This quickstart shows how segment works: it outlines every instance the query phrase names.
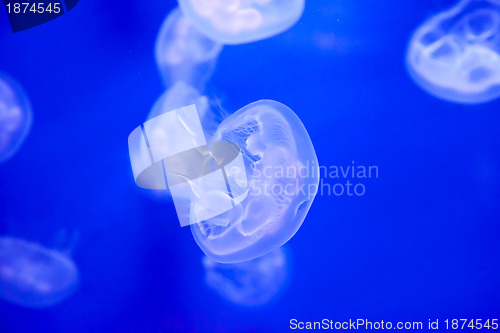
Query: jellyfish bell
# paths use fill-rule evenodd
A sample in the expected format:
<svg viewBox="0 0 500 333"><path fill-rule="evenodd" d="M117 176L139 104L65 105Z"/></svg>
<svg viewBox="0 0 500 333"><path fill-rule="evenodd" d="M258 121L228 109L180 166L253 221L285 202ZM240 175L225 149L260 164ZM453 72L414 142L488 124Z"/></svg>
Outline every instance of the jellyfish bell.
<svg viewBox="0 0 500 333"><path fill-rule="evenodd" d="M200 115L193 104L165 113L161 113L166 100L162 97L152 111L155 116L129 134L129 153L135 181L138 186L147 189L165 190L173 199L181 226L190 225L196 242L207 255L218 262L231 263L246 261L259 257L283 245L297 232L305 218L318 189L319 177L319 167L313 145L303 124L291 109L280 103L268 99L251 103L223 121L208 141L200 120L205 117ZM212 113L208 112L206 116L210 118Z"/></svg>
<svg viewBox="0 0 500 333"><path fill-rule="evenodd" d="M0 72L0 163L5 161L12 157L20 148L24 141L31 127L32 119L32 112L30 103L24 89L13 79L4 73Z"/></svg>
<svg viewBox="0 0 500 333"><path fill-rule="evenodd" d="M217 59L223 47L223 45L212 40L206 37L197 30L184 16L180 9L176 8L168 15L163 24L156 40L155 53L156 61L166 86L169 87L177 82L181 81L202 91L206 81L209 79L215 67Z"/></svg>
<svg viewBox="0 0 500 333"><path fill-rule="evenodd" d="M0 298L16 305L33 308L43 308L55 305L70 297L78 287L79 281L79 273L73 261L68 257L58 251L46 248L38 244L11 237L0 237Z"/></svg>
<svg viewBox="0 0 500 333"><path fill-rule="evenodd" d="M319 171L317 158L313 145L303 124L293 111L283 104L270 100L262 100L247 105L223 121L213 137L214 141L232 142L239 146L242 151L249 189L247 197L232 209L213 218L191 225L193 235L197 243L206 255L217 262L232 263L247 261L261 256L285 244L298 230L302 224L317 192L319 180ZM234 172L233 184L238 184L241 172ZM245 181L241 186L247 186Z"/></svg>
<svg viewBox="0 0 500 333"><path fill-rule="evenodd" d="M300 18L304 10L304 0L179 0L179 4L183 12L188 18L199 30L210 38L224 44L241 44L260 40L271 37L285 31L295 24Z"/></svg>
<svg viewBox="0 0 500 333"><path fill-rule="evenodd" d="M413 80L426 91L435 96L452 102L473 104L487 102L500 97L500 0L463 0L454 7L433 17L420 26L413 35L408 46L406 60L408 71Z"/></svg>
<svg viewBox="0 0 500 333"><path fill-rule="evenodd" d="M245 262L230 264L225 264L219 263L206 256L204 257L202 262L205 270L205 277L207 285L225 299L234 304L244 306L253 307L265 305L274 299L284 287L287 277L287 257L284 249L281 247L261 257Z"/></svg>

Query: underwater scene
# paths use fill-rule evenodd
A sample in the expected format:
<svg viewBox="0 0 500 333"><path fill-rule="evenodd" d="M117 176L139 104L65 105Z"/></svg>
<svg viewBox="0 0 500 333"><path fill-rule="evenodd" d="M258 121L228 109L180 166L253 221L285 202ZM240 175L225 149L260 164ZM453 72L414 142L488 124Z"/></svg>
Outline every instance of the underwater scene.
<svg viewBox="0 0 500 333"><path fill-rule="evenodd" d="M321 331L342 332L500 332L500 0L408 0L404 1L286 0L145 0L141 1L5 0L0 10L0 333L31 332L205 332L209 333Z"/></svg>

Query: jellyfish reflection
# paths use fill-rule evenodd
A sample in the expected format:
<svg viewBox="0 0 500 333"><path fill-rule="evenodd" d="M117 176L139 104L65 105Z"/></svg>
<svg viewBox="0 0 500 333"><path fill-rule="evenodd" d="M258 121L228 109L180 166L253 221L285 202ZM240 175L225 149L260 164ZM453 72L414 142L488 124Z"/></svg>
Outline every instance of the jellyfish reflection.
<svg viewBox="0 0 500 333"><path fill-rule="evenodd" d="M205 83L211 75L215 66L217 58L222 49L222 45L209 39L203 35L185 18L180 10L176 8L168 15L163 24L157 37L155 49L156 61L162 75L165 85L169 86L181 81L201 91Z"/></svg>
<svg viewBox="0 0 500 333"><path fill-rule="evenodd" d="M19 150L27 135L31 126L32 116L31 107L26 94L22 87L15 81L4 73L0 72L0 163L5 161L11 157Z"/></svg>
<svg viewBox="0 0 500 333"><path fill-rule="evenodd" d="M73 294L78 285L79 275L76 266L70 258L57 251L49 249L37 244L11 237L0 237L0 297L4 300L20 306L35 308L42 308L51 306L61 302Z"/></svg>
<svg viewBox="0 0 500 333"><path fill-rule="evenodd" d="M278 102L269 100L262 100L247 105L223 121L213 137L213 141L225 141L237 144L242 150L249 187L248 197L229 211L200 223L191 225L193 235L197 243L207 256L221 263L232 263L245 261L256 258L283 245L297 232L305 218L318 189L319 177L318 163L315 151L306 129L300 120L290 108ZM238 179L243 173L236 169L228 174L228 183L246 185Z"/></svg>
<svg viewBox="0 0 500 333"><path fill-rule="evenodd" d="M304 8L304 0L244 0L238 1L216 0L179 0L179 4L184 13L193 23L202 32L212 39L221 43L228 44L238 44L251 42L267 38L280 33L288 29L296 23L302 15Z"/></svg>
<svg viewBox="0 0 500 333"><path fill-rule="evenodd" d="M208 257L203 257L203 265L205 269L206 277L206 282L208 286L218 292L225 299L235 304L247 306L260 306L265 304L272 300L279 292L282 288L285 282L287 273L286 256L283 248L279 248L259 258L244 262L233 264L224 264L218 263Z"/></svg>
<svg viewBox="0 0 500 333"><path fill-rule="evenodd" d="M465 103L478 103L490 101L500 96L500 0L463 0L453 8L437 15L426 22L418 28L411 39L407 52L407 64L409 72L416 82L426 91L440 98L454 102Z"/></svg>

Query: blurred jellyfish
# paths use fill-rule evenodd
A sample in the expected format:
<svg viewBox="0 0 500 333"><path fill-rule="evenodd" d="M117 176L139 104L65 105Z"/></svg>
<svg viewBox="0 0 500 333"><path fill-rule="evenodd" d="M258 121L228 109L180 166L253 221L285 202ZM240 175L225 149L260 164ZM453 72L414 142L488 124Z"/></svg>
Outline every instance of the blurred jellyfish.
<svg viewBox="0 0 500 333"><path fill-rule="evenodd" d="M202 259L206 275L206 282L208 286L217 292L225 299L235 304L252 307L264 305L273 299L279 292L282 288L286 280L287 274L286 256L283 248L279 248L259 258L240 263L230 264L220 264L206 256Z"/></svg>
<svg viewBox="0 0 500 333"><path fill-rule="evenodd" d="M43 308L52 306L63 301L73 294L77 288L79 280L79 275L76 266L70 258L61 252L49 249L34 243L11 237L0 237L0 298L17 305L32 308Z"/></svg>
<svg viewBox="0 0 500 333"><path fill-rule="evenodd" d="M32 120L32 113L30 104L26 94L22 87L14 80L4 73L0 72L0 163L5 161L14 155L19 149L23 143L30 129Z"/></svg>
<svg viewBox="0 0 500 333"><path fill-rule="evenodd" d="M183 12L192 23L202 32L212 39L224 44L241 44L261 40L278 34L285 31L295 24L301 18L304 8L304 0L179 0L179 4Z"/></svg>
<svg viewBox="0 0 500 333"><path fill-rule="evenodd" d="M177 82L181 81L201 91L214 70L217 58L222 49L222 45L209 39L203 35L185 18L180 10L176 8L166 18L161 28L156 41L155 51L156 61L166 86L170 86Z"/></svg>
<svg viewBox="0 0 500 333"><path fill-rule="evenodd" d="M490 101L500 96L500 0L463 0L454 7L433 17L416 30L410 41L406 59L409 72L412 77L424 90L440 98L454 102L465 103L478 103Z"/></svg>
<svg viewBox="0 0 500 333"><path fill-rule="evenodd" d="M191 225L193 235L197 243L207 256L216 261L224 263L232 263L250 260L263 255L283 245L297 232L305 218L318 189L319 177L318 163L315 151L306 129L300 120L290 108L278 102L270 100L262 100L247 105L223 121L211 140L230 142L238 145L242 151L246 172L235 167L226 174L232 190L236 185L249 186L249 193L245 200L229 211L200 223Z"/></svg>

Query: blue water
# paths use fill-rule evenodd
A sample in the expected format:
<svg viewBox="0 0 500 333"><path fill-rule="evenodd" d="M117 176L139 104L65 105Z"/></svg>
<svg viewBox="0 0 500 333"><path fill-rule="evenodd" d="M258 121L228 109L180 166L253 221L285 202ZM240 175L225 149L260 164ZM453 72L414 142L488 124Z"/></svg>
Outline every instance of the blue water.
<svg viewBox="0 0 500 333"><path fill-rule="evenodd" d="M52 245L53 235L62 230L79 235L71 254L81 274L81 287L69 300L45 310L25 309L0 300L0 332L279 332L288 330L290 320L344 320L360 318L389 321L499 317L500 282L500 173L500 100L473 106L447 103L429 95L412 82L405 69L404 56L407 42L414 29L430 16L449 7L454 1L369 1L309 0L300 23L281 35L255 43L224 47L207 91L230 113L253 101L266 98L282 102L295 111L309 131L321 166L377 165L379 178L365 179L366 193L362 196L317 196L300 230L288 244L288 279L283 291L267 305L251 308L238 306L226 301L205 284L201 253L188 228L179 228L173 203L152 200L135 186L128 156L127 137L144 120L157 97L164 91L154 58L154 40L164 18L175 5L173 1L132 1L82 1L66 15L39 27L12 34L5 14L0 12L0 68L21 83L30 97L34 114L32 129L20 151L9 161L0 165L0 233Z"/></svg>

